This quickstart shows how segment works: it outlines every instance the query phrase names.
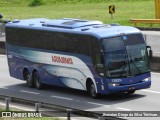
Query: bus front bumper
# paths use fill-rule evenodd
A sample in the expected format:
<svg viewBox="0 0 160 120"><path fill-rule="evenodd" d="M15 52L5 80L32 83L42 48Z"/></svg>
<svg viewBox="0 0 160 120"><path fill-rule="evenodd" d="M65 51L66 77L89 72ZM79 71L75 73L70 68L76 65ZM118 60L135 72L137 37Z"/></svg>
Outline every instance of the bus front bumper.
<svg viewBox="0 0 160 120"><path fill-rule="evenodd" d="M143 82L134 84L119 86L109 86L108 84L108 92L109 94L116 93L125 92L138 90L143 89L150 88L151 84L151 81L146 81L148 82Z"/></svg>

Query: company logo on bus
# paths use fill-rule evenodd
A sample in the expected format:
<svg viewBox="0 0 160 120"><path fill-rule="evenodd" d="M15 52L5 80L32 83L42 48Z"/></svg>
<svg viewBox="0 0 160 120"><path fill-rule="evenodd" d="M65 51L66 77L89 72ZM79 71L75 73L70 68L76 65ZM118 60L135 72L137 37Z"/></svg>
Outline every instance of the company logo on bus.
<svg viewBox="0 0 160 120"><path fill-rule="evenodd" d="M57 56L52 56L52 62L60 63L67 64L73 64L72 58L69 58Z"/></svg>

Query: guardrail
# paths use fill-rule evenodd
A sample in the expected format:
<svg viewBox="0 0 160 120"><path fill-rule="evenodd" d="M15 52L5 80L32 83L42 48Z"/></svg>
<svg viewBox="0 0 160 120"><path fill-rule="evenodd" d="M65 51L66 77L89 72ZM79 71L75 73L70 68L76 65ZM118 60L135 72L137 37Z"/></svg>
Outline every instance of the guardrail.
<svg viewBox="0 0 160 120"><path fill-rule="evenodd" d="M133 19L129 20L129 22L134 23L134 24L136 27L138 22L139 23L150 24L151 27L153 23L154 24L160 24L160 19Z"/></svg>
<svg viewBox="0 0 160 120"><path fill-rule="evenodd" d="M9 106L10 102L15 103L21 104L22 105L26 105L35 106L35 112L41 112L40 109L41 108L45 109L46 110L48 111L43 111L43 113L42 114L46 116L53 117L54 115L52 114L56 114L55 116L59 114L62 115L62 114L64 115L65 114L67 118L67 120L71 120L71 115L75 117L85 117L92 118L100 120L124 120L126 119L119 118L108 116L103 117L102 114L103 113L100 113L88 111L79 110L74 108L70 108L65 106L63 106L52 104L47 103L43 102L30 100L21 98L14 97L10 96L0 95L0 99L5 101L6 103L6 108L7 112L9 110Z"/></svg>

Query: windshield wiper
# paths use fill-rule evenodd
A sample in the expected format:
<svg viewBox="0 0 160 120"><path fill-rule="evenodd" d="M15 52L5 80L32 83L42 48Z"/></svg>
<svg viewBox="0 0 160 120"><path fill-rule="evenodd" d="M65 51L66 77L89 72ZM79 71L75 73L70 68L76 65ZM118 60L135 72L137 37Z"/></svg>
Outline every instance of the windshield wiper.
<svg viewBox="0 0 160 120"><path fill-rule="evenodd" d="M137 70L138 70L141 75L142 72L141 71L137 66L135 62L135 60L133 60L130 54L128 54L130 58L132 60L128 62L131 63L131 61L133 61L132 62Z"/></svg>

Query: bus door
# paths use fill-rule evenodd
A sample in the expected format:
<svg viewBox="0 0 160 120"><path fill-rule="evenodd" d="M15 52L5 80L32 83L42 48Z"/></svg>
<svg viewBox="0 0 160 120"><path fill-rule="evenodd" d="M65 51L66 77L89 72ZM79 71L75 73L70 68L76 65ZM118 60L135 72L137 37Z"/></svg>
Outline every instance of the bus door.
<svg viewBox="0 0 160 120"><path fill-rule="evenodd" d="M97 52L95 55L95 59L96 65L95 63L96 67L96 70L98 74L99 75L103 77L105 76L104 72L105 74L104 69L104 61L103 54L101 52Z"/></svg>
<svg viewBox="0 0 160 120"><path fill-rule="evenodd" d="M100 45L100 41L96 38L90 38L92 39L91 42L91 54L93 62L94 68L99 76L104 77L105 75L104 67L104 63L103 52L101 50Z"/></svg>

